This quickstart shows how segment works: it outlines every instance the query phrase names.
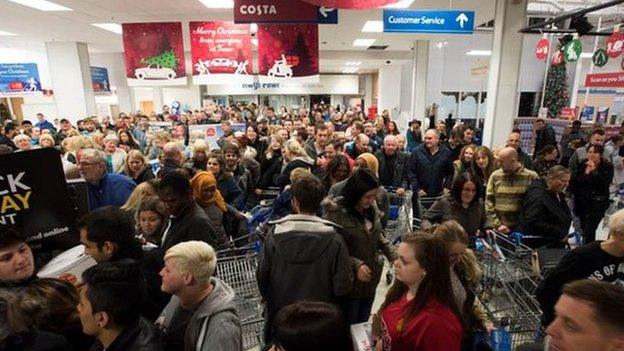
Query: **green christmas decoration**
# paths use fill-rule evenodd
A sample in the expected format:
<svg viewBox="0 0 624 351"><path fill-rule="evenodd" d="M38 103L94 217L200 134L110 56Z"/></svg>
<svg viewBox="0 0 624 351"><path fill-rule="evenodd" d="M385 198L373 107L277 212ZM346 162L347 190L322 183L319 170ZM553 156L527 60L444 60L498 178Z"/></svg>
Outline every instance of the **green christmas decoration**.
<svg viewBox="0 0 624 351"><path fill-rule="evenodd" d="M159 55L148 58L141 59L141 63L147 65L155 65L160 67L169 68L173 70L177 68L179 60L173 50L169 50L163 52Z"/></svg>
<svg viewBox="0 0 624 351"><path fill-rule="evenodd" d="M544 100L544 106L548 108L548 117L554 118L559 116L561 110L569 105L568 80L566 62L562 60L562 62L550 66L547 77Z"/></svg>
<svg viewBox="0 0 624 351"><path fill-rule="evenodd" d="M592 57L592 61L595 66L599 67L603 67L608 61L608 57L606 51L603 49L598 49L593 55Z"/></svg>
<svg viewBox="0 0 624 351"><path fill-rule="evenodd" d="M563 51L564 55L566 61L571 62L576 62L580 57L582 50L582 44L579 39L574 39L569 42L563 47Z"/></svg>

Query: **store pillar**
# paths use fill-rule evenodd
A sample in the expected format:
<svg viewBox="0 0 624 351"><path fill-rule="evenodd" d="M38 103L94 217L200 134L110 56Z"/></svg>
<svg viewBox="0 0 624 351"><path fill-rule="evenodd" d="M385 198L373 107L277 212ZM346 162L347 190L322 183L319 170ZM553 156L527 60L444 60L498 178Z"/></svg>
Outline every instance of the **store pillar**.
<svg viewBox="0 0 624 351"><path fill-rule="evenodd" d="M519 99L518 83L521 63L523 36L519 31L525 24L527 1L507 0L496 0L495 4L494 35L493 33L492 53L490 61L487 96L487 108L483 133L483 145L490 147L504 146L508 135L512 130L514 120L517 114Z"/></svg>
<svg viewBox="0 0 624 351"><path fill-rule="evenodd" d="M153 93L154 111L157 113L162 113L163 111L163 107L165 104L164 99L163 88L161 87L153 87Z"/></svg>
<svg viewBox="0 0 624 351"><path fill-rule="evenodd" d="M429 41L418 40L414 42L413 47L412 74L412 90L411 113L410 119L415 118L421 120L426 126L425 119L427 92L429 45Z"/></svg>
<svg viewBox="0 0 624 351"><path fill-rule="evenodd" d="M387 65L379 69L378 92L378 112L381 115L382 110L387 109L392 114L393 109L400 110L400 100L401 94L400 90L401 82L401 66L397 65Z"/></svg>
<svg viewBox="0 0 624 351"><path fill-rule="evenodd" d="M90 68L90 64L87 44L76 42L46 42L46 48L47 56L54 94L54 98L60 118L66 118L74 123L89 116L96 115L96 111L95 96L93 90Z"/></svg>

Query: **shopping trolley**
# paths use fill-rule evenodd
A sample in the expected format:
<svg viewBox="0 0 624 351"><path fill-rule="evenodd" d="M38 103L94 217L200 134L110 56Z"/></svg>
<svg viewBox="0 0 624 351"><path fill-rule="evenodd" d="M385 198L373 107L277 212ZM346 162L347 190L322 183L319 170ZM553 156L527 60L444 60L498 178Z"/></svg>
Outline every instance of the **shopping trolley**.
<svg viewBox="0 0 624 351"><path fill-rule="evenodd" d="M533 340L534 335L542 314L535 293L540 277L532 268L532 262L533 250L527 246L522 244L519 239L513 235L507 236L495 231L489 231L477 239L477 252L483 273L478 297L492 320L498 322L499 327L505 328L511 334L513 347Z"/></svg>
<svg viewBox="0 0 624 351"><path fill-rule="evenodd" d="M216 276L225 282L234 290L235 294L234 303L235 303L242 328L244 348L246 350L261 344L262 340L264 322L263 313L263 307L256 277L256 273L258 266L258 259L257 248L254 244L249 246L219 251L216 272Z"/></svg>
<svg viewBox="0 0 624 351"><path fill-rule="evenodd" d="M417 201L419 218L418 217L419 221L422 217L429 209L435 202L445 197L446 197L446 195L443 195L439 196L427 196L421 197L419 196Z"/></svg>
<svg viewBox="0 0 624 351"><path fill-rule="evenodd" d="M388 192L389 200L389 208L387 216L387 222L385 230L386 238L392 243L396 245L399 242L402 235L412 230L412 192L408 190L401 195L389 190Z"/></svg>

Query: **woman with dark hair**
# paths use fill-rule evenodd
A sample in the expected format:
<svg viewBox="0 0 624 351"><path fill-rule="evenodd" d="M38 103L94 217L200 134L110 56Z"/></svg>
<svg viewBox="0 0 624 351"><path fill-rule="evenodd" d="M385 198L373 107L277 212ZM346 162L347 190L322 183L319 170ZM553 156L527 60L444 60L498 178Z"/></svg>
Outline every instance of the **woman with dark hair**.
<svg viewBox="0 0 624 351"><path fill-rule="evenodd" d="M274 337L273 346L268 350L273 351L325 351L329 350L340 351L353 351L353 342L350 330L341 313L336 307L327 303L302 301L283 307L278 313L272 326L272 333Z"/></svg>
<svg viewBox="0 0 624 351"><path fill-rule="evenodd" d="M40 331L62 335L73 350L88 350L95 339L82 333L82 327L76 307L80 301L78 292L73 285L63 280L48 278L42 278L33 281L15 297L9 307L8 312L9 321L13 329L19 331Z"/></svg>
<svg viewBox="0 0 624 351"><path fill-rule="evenodd" d="M135 219L137 230L137 236L144 246L144 248L149 244L160 246L163 233L165 229L168 218L164 204L158 196L149 196L140 201L136 214Z"/></svg>
<svg viewBox="0 0 624 351"><path fill-rule="evenodd" d="M448 253L442 241L425 232L404 235L397 251L398 256L393 265L396 277L395 281L388 291L378 314L381 319L381 338L382 346L376 350L394 350L431 351L435 350L454 351L461 350L463 329L460 314L452 288Z"/></svg>
<svg viewBox="0 0 624 351"><path fill-rule="evenodd" d="M394 121L389 121L386 125L386 135L399 135L400 133L396 124Z"/></svg>
<svg viewBox="0 0 624 351"><path fill-rule="evenodd" d="M248 141L247 146L251 147L255 149L257 153L255 157L255 161L261 162L262 156L266 152L267 146L266 138L260 137L258 128L256 124L249 124L246 129L246 136Z"/></svg>
<svg viewBox="0 0 624 351"><path fill-rule="evenodd" d="M598 226L609 206L609 188L613 179L614 169L613 164L602 157L604 150L604 145L589 145L587 148L587 158L581 162L572 176L571 189L574 196L574 212L579 218L585 244L595 241L595 233Z"/></svg>
<svg viewBox="0 0 624 351"><path fill-rule="evenodd" d="M380 280L383 264L378 258L381 251L391 262L396 256L393 248L385 237L381 223L382 214L376 206L376 201L380 187L377 178L367 169L357 169L347 180L345 185L335 203L329 200L326 209L326 219L330 220L343 228L343 235L349 251L357 277L352 292L348 297L346 317L349 324L365 322L369 319L376 288Z"/></svg>
<svg viewBox="0 0 624 351"><path fill-rule="evenodd" d="M455 220L463 227L470 236L472 246L477 231L483 231L490 226L487 220L484 204L479 195L479 190L472 176L468 173L464 173L455 178L452 185L450 195L435 202L429 210L424 214L421 226L424 229L430 228L434 223L441 223L450 220Z"/></svg>
<svg viewBox="0 0 624 351"><path fill-rule="evenodd" d="M329 160L323 179L326 191L328 191L331 187L333 185L343 180L347 179L350 173L350 167L349 162L346 156L340 154L336 154Z"/></svg>
<svg viewBox="0 0 624 351"><path fill-rule="evenodd" d="M475 150L470 167L468 171L472 176L479 189L479 197L484 201L487 183L492 172L496 169L494 157L489 148L485 146L478 146Z"/></svg>
<svg viewBox="0 0 624 351"><path fill-rule="evenodd" d="M118 146L128 152L131 150L140 150L140 146L136 139L130 131L126 129L120 129L118 132L118 136L120 141Z"/></svg>
<svg viewBox="0 0 624 351"><path fill-rule="evenodd" d="M557 160L559 155L557 148L553 145L546 145L538 152L537 159L533 164L533 169L542 179L545 178L547 173L550 168L558 164Z"/></svg>
<svg viewBox="0 0 624 351"><path fill-rule="evenodd" d="M217 181L219 191L227 203L232 203L243 193L232 173L227 171L225 157L221 152L214 151L208 156L207 169L208 171L212 172Z"/></svg>

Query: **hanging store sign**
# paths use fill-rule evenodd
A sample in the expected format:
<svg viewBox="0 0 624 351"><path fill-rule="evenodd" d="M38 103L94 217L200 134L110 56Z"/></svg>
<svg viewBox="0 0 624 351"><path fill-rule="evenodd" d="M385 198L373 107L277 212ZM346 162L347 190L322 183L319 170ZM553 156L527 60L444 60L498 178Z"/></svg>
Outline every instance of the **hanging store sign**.
<svg viewBox="0 0 624 351"><path fill-rule="evenodd" d="M214 21L210 22L190 22L189 26L191 38L191 51L193 71L193 84L226 84L232 82L253 82L252 72L252 49L250 25L240 24L224 21Z"/></svg>
<svg viewBox="0 0 624 351"><path fill-rule="evenodd" d="M91 66L90 68L92 79L93 91L97 93L101 93L110 92L110 83L107 68L101 67L97 67Z"/></svg>
<svg viewBox="0 0 624 351"><path fill-rule="evenodd" d="M612 72L608 73L602 73L586 74L585 87L605 87L624 88L624 72Z"/></svg>
<svg viewBox="0 0 624 351"><path fill-rule="evenodd" d="M187 84L181 22L163 22L159 23L122 23L126 74L129 86L171 86Z"/></svg>
<svg viewBox="0 0 624 351"><path fill-rule="evenodd" d="M41 85L37 65L34 63L13 63L9 64L0 64L0 97L14 97L34 95L41 95L42 93Z"/></svg>
<svg viewBox="0 0 624 351"><path fill-rule="evenodd" d="M542 60L546 60L548 53L550 45L549 39L543 38L539 40L536 46L535 51L535 55L537 59Z"/></svg>
<svg viewBox="0 0 624 351"><path fill-rule="evenodd" d="M593 54L592 59L592 61L595 66L599 67L603 67L608 62L609 58L605 50L603 49L599 49Z"/></svg>
<svg viewBox="0 0 624 351"><path fill-rule="evenodd" d="M376 9L380 7L393 4L399 0L302 0L308 3L320 6L343 9Z"/></svg>
<svg viewBox="0 0 624 351"><path fill-rule="evenodd" d="M316 6L309 3L298 0L234 0L234 23L301 23L324 24L338 24L338 9L322 6Z"/></svg>
<svg viewBox="0 0 624 351"><path fill-rule="evenodd" d="M384 32L415 33L441 33L464 34L473 34L474 26L475 11L432 11L410 10L390 10L388 9L383 11L383 16Z"/></svg>
<svg viewBox="0 0 624 351"><path fill-rule="evenodd" d="M619 32L615 32L609 36L606 46L606 51L607 55L611 58L615 58L619 56L624 50L624 33Z"/></svg>
<svg viewBox="0 0 624 351"><path fill-rule="evenodd" d="M579 59L582 52L582 44L580 40L576 39L569 41L563 48L563 51L564 57L567 62L575 62Z"/></svg>
<svg viewBox="0 0 624 351"><path fill-rule="evenodd" d="M258 42L259 83L313 83L319 81L319 60L318 25L312 25L298 24L300 25L260 25L257 32Z"/></svg>

